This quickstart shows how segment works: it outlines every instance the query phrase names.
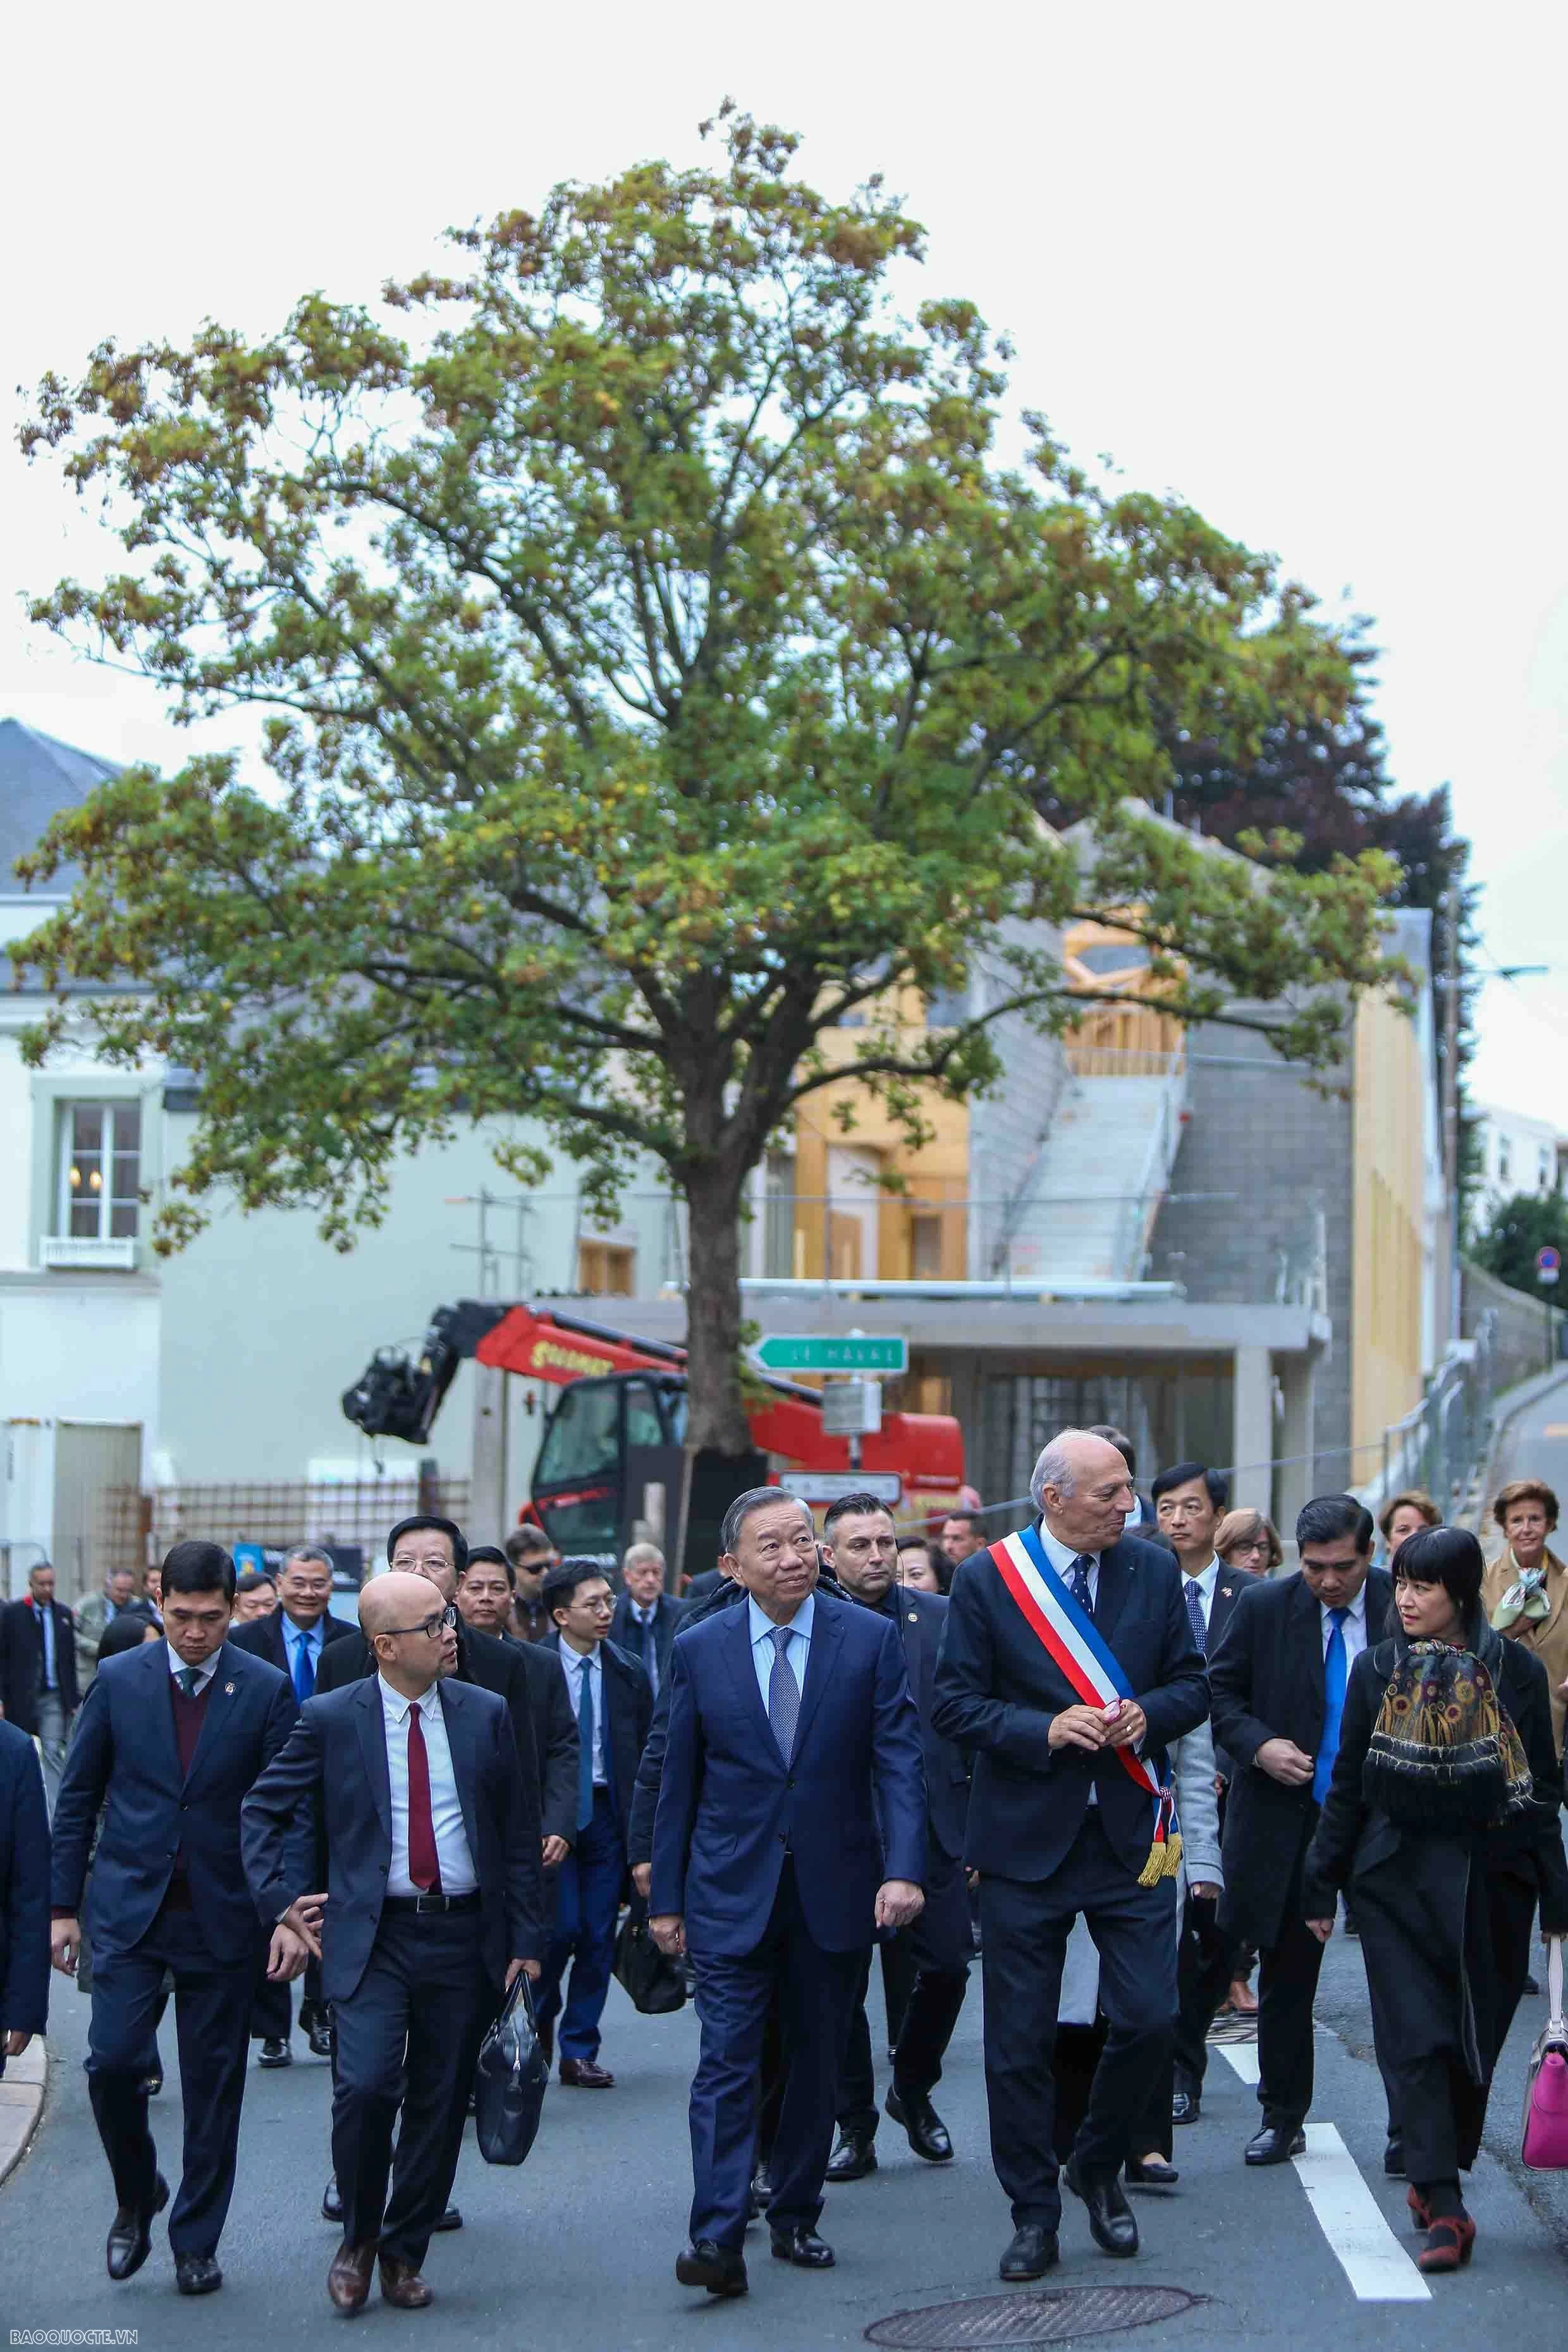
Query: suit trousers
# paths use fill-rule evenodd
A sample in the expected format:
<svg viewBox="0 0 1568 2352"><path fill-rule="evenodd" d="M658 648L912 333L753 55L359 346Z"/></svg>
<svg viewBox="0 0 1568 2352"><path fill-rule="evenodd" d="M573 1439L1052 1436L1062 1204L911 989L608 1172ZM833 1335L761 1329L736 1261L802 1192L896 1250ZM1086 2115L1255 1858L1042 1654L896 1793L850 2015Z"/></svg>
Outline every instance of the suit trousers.
<svg viewBox="0 0 1568 2352"><path fill-rule="evenodd" d="M893 2086L900 2095L930 2095L941 2079L942 2063L962 2009L973 1948L963 1866L942 1853L933 1841L929 1850L924 1907L915 1921L882 1946L884 1993L893 2060ZM866 2008L872 1957L869 1949L864 1956L857 2004L850 2022L837 2109L839 2129L860 2137L873 2137L879 2122L870 2029Z"/></svg>
<svg viewBox="0 0 1568 2352"><path fill-rule="evenodd" d="M451 2198L466 2119L467 2101L480 2043L499 2008L499 1990L485 1974L480 1957L480 1918L478 1912L384 1914L365 1971L353 1994L331 2003L336 2037L331 2137L333 2163L343 2208L343 2235L350 2243L379 2242L380 2251L421 2267L432 2229ZM401 2107L395 2153L392 2137Z"/></svg>
<svg viewBox="0 0 1568 2352"><path fill-rule="evenodd" d="M1303 1914L1302 1877L1305 1856L1319 1818L1319 1808L1312 1804L1304 1828L1276 1943L1259 1953L1258 2032L1259 2079L1258 2095L1266 2126L1294 2134L1310 2111L1314 2082L1313 2003L1325 1949L1307 1927Z"/></svg>
<svg viewBox="0 0 1568 2352"><path fill-rule="evenodd" d="M1111 1848L1095 1807L1088 1809L1075 1842L1050 1879L1026 1882L984 1875L981 1882L985 2073L994 2165L1016 2221L1058 2229L1061 2207L1054 2131L1053 2049L1066 1945L1076 1917L1084 1916L1100 1955L1100 2000L1109 2028L1073 2153L1085 2176L1109 2177L1120 2169L1151 2079L1169 2063L1176 2004L1175 1884L1172 1879L1145 1889Z"/></svg>
<svg viewBox="0 0 1568 2352"><path fill-rule="evenodd" d="M59 1691L43 1690L38 1696L37 1738L38 1742L47 1811L51 1822L60 1786L68 1742L68 1726Z"/></svg>
<svg viewBox="0 0 1568 2352"><path fill-rule="evenodd" d="M820 2214L845 2041L864 1961L864 1951L826 1952L812 1942L799 1897L793 1860L786 1857L768 1926L754 1950L741 1956L704 1954L700 1940L692 1948L701 2040L689 2109L694 2185L689 2235L740 2251L750 2212L750 2185L757 2132L760 2069L769 2006L776 1995L786 2067L770 2162L773 2187L767 2219L775 2229L815 2225Z"/></svg>
<svg viewBox="0 0 1568 2352"><path fill-rule="evenodd" d="M556 1911L537 1990L536 2014L541 2025L551 2023L562 2011L563 1977L570 1961L571 1975L557 2039L560 2057L595 2061L601 2045L600 2022L613 1972L617 1914L626 1871L626 1846L607 1790L595 1788L593 1822L578 1832L574 1847L554 1874Z"/></svg>
<svg viewBox="0 0 1568 2352"><path fill-rule="evenodd" d="M154 2202L157 2166L142 2083L156 2049L154 2036L164 1997L165 1969L173 1975L184 2116L183 2172L167 2228L173 2253L210 2256L216 2249L231 2199L245 2082L247 2024L258 1969L265 1964L260 1950L238 1967L219 1962L209 1950L194 1909L164 1907L132 1950L95 1954L87 2070L93 2113L112 2173L117 2202L150 2212Z"/></svg>

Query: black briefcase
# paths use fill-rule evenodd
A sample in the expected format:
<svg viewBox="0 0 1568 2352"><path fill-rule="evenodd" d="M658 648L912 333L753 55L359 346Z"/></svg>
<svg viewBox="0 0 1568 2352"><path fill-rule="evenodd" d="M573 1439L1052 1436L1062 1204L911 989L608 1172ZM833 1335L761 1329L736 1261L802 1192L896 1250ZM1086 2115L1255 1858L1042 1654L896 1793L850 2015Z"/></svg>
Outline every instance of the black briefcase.
<svg viewBox="0 0 1568 2352"><path fill-rule="evenodd" d="M526 2160L538 2131L549 2073L539 2038L530 1979L520 1970L499 2016L481 2044L476 2072L476 2132L481 2157L490 2164L518 2166Z"/></svg>
<svg viewBox="0 0 1568 2352"><path fill-rule="evenodd" d="M683 2008L686 1999L685 1978L679 1964L663 1955L653 1937L643 1906L634 1904L621 1927L616 1943L614 1972L639 2013L651 2015L670 2014Z"/></svg>

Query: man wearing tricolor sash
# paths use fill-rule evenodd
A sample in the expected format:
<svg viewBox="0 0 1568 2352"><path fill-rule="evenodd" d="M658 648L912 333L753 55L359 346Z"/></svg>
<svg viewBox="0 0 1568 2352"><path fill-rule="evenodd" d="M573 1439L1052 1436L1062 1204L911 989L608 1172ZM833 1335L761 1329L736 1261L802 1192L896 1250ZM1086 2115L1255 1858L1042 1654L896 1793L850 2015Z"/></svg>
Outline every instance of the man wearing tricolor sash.
<svg viewBox="0 0 1568 2352"><path fill-rule="evenodd" d="M1081 1915L1098 1944L1108 2038L1066 2178L1086 2207L1094 2241L1110 2255L1135 2254L1139 2234L1117 2178L1154 2071L1168 2063L1176 2006L1175 1899L1180 1845L1167 1769L1166 1747L1208 1717L1205 1668L1183 1603L1179 1566L1165 1549L1122 1531L1133 1497L1124 1459L1106 1440L1069 1429L1043 1450L1030 1485L1040 1519L964 1562L956 1575L934 1681L933 1727L969 1754L973 1767L964 1862L981 1874L985 2065L994 2166L1011 2203L1016 2233L1000 2263L1004 2279L1034 2279L1057 2262L1061 2199L1052 2140L1052 2053L1066 1941Z"/></svg>

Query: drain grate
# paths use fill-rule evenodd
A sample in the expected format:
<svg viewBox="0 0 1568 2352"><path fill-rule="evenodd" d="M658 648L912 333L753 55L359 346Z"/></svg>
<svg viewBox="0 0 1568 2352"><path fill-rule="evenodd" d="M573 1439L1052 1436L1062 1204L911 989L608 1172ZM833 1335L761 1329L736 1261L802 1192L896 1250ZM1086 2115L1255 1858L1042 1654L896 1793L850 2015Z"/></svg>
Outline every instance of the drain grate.
<svg viewBox="0 0 1568 2352"><path fill-rule="evenodd" d="M1178 2316L1205 2299L1176 2288L1147 2286L1066 2289L1020 2295L996 2295L896 2313L871 2324L863 2331L868 2343L906 2352L974 2352L974 2347L1026 2347L1061 2342L1080 2336L1131 2329Z"/></svg>

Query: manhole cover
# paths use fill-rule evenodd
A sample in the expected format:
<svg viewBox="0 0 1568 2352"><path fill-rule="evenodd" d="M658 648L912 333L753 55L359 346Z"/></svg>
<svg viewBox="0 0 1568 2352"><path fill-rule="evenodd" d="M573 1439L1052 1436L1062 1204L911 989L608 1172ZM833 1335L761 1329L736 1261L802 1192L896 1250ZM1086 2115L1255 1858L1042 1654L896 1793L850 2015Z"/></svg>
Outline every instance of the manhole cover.
<svg viewBox="0 0 1568 2352"><path fill-rule="evenodd" d="M969 2352L970 2347L1033 2346L1135 2328L1182 2315L1202 2298L1175 2288L1149 2286L1068 2289L1010 2296L997 2295L896 2313L871 2324L863 2331L868 2341L882 2347L906 2347L906 2352Z"/></svg>

